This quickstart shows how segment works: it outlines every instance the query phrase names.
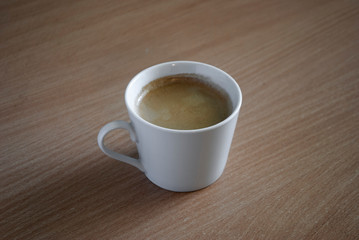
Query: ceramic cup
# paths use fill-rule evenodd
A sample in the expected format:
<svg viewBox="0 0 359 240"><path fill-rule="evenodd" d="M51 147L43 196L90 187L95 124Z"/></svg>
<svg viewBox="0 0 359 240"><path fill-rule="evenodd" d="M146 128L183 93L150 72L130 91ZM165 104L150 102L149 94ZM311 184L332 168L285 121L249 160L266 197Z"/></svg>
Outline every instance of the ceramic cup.
<svg viewBox="0 0 359 240"><path fill-rule="evenodd" d="M136 75L128 84L125 94L125 101L131 122L122 121L120 120L111 122L102 127L98 135L98 145L105 154L113 158L134 166L143 172L150 181L162 188L173 191L184 192L198 190L208 186L214 182L221 176L226 164L242 100L241 90L236 82L230 75L215 67L207 64L189 61L175 61L160 64L147 68ZM211 82L220 87L228 94L232 104L232 112L229 117L217 124L202 129L186 130L177 130L161 127L153 124L140 117L137 111L136 102L142 88L150 82L161 77L183 73L203 75L206 80ZM131 139L136 143L139 154L139 159L135 159L120 153L115 152L107 148L104 144L105 135L115 129L124 129L129 131Z"/></svg>

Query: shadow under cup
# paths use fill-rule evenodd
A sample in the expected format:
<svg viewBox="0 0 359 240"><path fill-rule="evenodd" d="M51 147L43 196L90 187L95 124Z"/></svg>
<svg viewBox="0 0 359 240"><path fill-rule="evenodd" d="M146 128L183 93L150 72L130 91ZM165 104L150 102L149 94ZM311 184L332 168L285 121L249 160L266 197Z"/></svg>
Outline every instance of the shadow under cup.
<svg viewBox="0 0 359 240"><path fill-rule="evenodd" d="M139 154L139 160L147 177L154 183L159 186L168 190L175 191L194 191L208 186L218 179L222 173L226 164L242 100L242 96L239 86L233 78L222 70L207 64L187 61L178 61L159 64L146 69L141 72L134 77L129 84L126 90L125 97L126 104L134 131L137 146ZM205 128L190 130L178 130L160 127L149 122L140 117L137 110L137 101L143 87L156 79L171 75L176 75L179 74L193 74L203 76L205 80L213 86L219 86L228 96L232 105L232 112L226 119L219 123Z"/></svg>

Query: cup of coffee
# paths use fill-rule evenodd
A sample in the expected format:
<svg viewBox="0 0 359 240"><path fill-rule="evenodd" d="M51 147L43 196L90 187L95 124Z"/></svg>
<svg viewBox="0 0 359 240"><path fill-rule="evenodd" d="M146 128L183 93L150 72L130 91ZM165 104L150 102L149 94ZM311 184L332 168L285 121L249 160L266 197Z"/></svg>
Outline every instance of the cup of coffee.
<svg viewBox="0 0 359 240"><path fill-rule="evenodd" d="M207 64L189 61L175 61L160 64L147 68L136 75L127 86L125 94L125 101L131 122L118 120L109 123L102 127L98 135L98 144L102 151L108 156L131 165L144 172L149 180L160 187L168 190L180 192L195 191L206 187L213 183L221 176L226 164L242 100L241 90L236 82L230 75L215 67ZM129 131L131 140L135 142L139 153L139 158L135 159L107 148L104 144L105 135L115 129L124 129Z"/></svg>

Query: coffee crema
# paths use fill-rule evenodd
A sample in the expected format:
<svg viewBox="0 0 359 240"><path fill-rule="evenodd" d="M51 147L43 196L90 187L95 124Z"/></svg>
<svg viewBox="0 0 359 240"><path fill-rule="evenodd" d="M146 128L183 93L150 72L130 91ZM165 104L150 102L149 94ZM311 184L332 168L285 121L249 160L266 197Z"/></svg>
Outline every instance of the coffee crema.
<svg viewBox="0 0 359 240"><path fill-rule="evenodd" d="M194 74L179 74L163 77L155 80L146 85L142 90L137 101L137 110L139 115L144 119L156 125L167 128L181 130L187 130L205 128L216 124L226 119L231 114L232 108L229 98L220 88L212 86L204 81L202 77Z"/></svg>

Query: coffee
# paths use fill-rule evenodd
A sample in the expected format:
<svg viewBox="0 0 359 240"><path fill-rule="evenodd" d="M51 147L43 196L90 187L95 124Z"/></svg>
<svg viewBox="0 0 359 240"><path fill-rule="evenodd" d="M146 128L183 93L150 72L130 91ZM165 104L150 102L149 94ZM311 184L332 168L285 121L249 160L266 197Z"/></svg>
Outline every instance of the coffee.
<svg viewBox="0 0 359 240"><path fill-rule="evenodd" d="M232 108L228 96L217 87L215 87L205 82L201 76L190 74L178 74L157 79L151 82L143 88L138 98L137 105L138 114L144 119L156 125L167 128L185 130L204 128L219 123L228 117L231 113Z"/></svg>

